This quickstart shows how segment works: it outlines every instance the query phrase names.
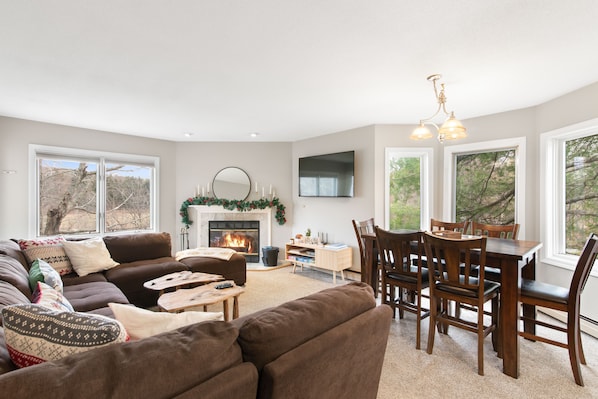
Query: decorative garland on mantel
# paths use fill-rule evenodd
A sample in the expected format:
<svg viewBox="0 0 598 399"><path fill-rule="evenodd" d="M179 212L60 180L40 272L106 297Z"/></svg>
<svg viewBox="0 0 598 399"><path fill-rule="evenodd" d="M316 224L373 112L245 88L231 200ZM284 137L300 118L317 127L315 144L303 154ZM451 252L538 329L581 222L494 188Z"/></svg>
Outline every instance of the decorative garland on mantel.
<svg viewBox="0 0 598 399"><path fill-rule="evenodd" d="M276 208L276 212L275 217L279 225L283 225L286 221L285 214L285 206L280 202L279 198L274 197L271 200L264 198L257 200L250 201L240 200L232 200L220 199L213 197L190 197L182 203L180 210L180 215L182 218L182 222L187 229L193 223L189 218L188 207L192 205L221 206L227 210L236 210L241 212L254 210L255 209Z"/></svg>

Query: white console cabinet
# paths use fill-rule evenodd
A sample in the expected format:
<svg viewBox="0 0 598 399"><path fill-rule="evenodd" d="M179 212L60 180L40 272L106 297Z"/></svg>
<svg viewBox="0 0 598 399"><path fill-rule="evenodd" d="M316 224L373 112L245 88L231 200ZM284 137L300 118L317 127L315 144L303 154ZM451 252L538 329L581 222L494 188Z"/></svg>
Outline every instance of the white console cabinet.
<svg viewBox="0 0 598 399"><path fill-rule="evenodd" d="M336 272L340 271L342 279L345 279L343 271L352 267L352 250L349 246L337 247L313 244L297 243L287 243L285 249L285 259L289 261L293 264L293 273L298 265L302 268L306 266L324 269L333 271L333 282L336 283Z"/></svg>

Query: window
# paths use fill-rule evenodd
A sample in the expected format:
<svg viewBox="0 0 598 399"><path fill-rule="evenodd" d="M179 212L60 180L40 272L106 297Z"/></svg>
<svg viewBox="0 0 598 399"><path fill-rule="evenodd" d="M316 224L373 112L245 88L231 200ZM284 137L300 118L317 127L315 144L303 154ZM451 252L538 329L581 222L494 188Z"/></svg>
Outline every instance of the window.
<svg viewBox="0 0 598 399"><path fill-rule="evenodd" d="M446 195L443 196L443 220L474 220L485 223L496 224L505 224L520 223L519 237L525 237L524 224L519 221L518 213L524 209L525 199L525 138L508 139L445 147L444 188Z"/></svg>
<svg viewBox="0 0 598 399"><path fill-rule="evenodd" d="M515 148L505 150L469 153L456 155L456 188L455 213L457 221L476 221L481 223L505 225L515 223Z"/></svg>
<svg viewBox="0 0 598 399"><path fill-rule="evenodd" d="M156 182L158 159L154 157L110 153L31 145L32 191L36 200L31 206L32 217L31 230L36 236L100 234L133 231L155 231L156 209Z"/></svg>
<svg viewBox="0 0 598 399"><path fill-rule="evenodd" d="M430 200L432 196L432 186L431 169L433 149L413 148L387 148L385 159L385 181L386 193L385 216L385 225L387 229L428 229L430 217Z"/></svg>
<svg viewBox="0 0 598 399"><path fill-rule="evenodd" d="M598 186L596 182L598 178L598 119L589 121L541 134L541 231L543 235L545 261L556 265L574 268L583 245L590 233L598 230Z"/></svg>

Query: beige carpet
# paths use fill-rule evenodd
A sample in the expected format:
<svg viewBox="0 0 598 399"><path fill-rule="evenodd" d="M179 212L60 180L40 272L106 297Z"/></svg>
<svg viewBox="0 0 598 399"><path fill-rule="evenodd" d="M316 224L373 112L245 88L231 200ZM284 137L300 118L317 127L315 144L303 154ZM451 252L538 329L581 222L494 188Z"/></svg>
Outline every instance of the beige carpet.
<svg viewBox="0 0 598 399"><path fill-rule="evenodd" d="M502 374L502 361L496 357L492 349L489 336L486 340L485 353L485 376L478 376L477 369L476 338L473 334L452 327L448 336L436 336L433 355L428 355L425 350L428 327L427 319L422 325L422 350L415 350L415 315L407 314L403 320L393 320L378 395L378 399L392 399L404 397L514 398L598 398L598 340L586 335L582 337L588 366L581 366L586 387L580 387L575 384L569 364L567 350L540 343L534 343L521 339L520 343L521 363L521 376L517 380ZM266 272L248 271L246 291L240 298L240 314L245 315L254 311L279 304L333 286L331 274L307 268L302 272L292 273L292 266ZM336 285L344 283L339 278Z"/></svg>

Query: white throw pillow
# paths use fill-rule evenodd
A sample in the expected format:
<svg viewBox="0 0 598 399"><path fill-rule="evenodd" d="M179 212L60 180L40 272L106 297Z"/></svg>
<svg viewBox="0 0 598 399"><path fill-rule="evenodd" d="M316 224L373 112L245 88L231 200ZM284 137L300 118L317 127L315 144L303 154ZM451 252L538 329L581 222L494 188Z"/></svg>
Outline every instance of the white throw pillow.
<svg viewBox="0 0 598 399"><path fill-rule="evenodd" d="M116 303L109 303L110 308L114 314L115 318L123 325L132 340L140 339L176 329L185 326L206 321L216 320L223 321L224 317L222 312L213 312L187 311L179 313L156 312L136 307L132 305L128 305Z"/></svg>
<svg viewBox="0 0 598 399"><path fill-rule="evenodd" d="M100 237L79 241L65 241L63 244L65 250L76 273L80 276L84 276L93 273L107 270L120 264L113 260L102 238Z"/></svg>

